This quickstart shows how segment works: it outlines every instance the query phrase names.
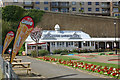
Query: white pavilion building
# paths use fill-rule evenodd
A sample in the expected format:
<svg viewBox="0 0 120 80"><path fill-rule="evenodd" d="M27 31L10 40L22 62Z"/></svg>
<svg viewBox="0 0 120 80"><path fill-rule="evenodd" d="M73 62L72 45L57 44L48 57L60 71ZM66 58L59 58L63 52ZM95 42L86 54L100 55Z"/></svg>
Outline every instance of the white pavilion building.
<svg viewBox="0 0 120 80"><path fill-rule="evenodd" d="M61 49L65 50L63 49L72 50L77 48L84 49L91 49L89 50L100 49L98 48L102 49L106 49L107 48L112 49L116 47L120 49L120 42L119 40L118 42L119 38L116 38L117 42L117 44L115 44L115 38L91 38L90 35L82 31L62 31L61 32L60 27L57 23L55 26L55 30L43 30L41 38L39 42L39 46L38 49L46 49L51 52L56 49ZM31 50L35 49L35 45L36 45L34 41L30 38L30 36L26 39L26 43L25 45L26 49L26 53L27 53Z"/></svg>

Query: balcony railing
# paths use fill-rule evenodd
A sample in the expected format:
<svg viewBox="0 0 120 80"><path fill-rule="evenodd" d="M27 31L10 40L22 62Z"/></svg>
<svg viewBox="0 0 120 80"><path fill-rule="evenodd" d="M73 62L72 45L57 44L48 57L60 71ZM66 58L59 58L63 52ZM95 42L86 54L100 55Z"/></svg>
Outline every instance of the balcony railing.
<svg viewBox="0 0 120 80"><path fill-rule="evenodd" d="M68 4L61 4L55 5L57 4L52 4L51 7L70 7L70 5Z"/></svg>
<svg viewBox="0 0 120 80"><path fill-rule="evenodd" d="M110 13L110 11L109 11L105 10L107 11L102 11L102 13Z"/></svg>
<svg viewBox="0 0 120 80"><path fill-rule="evenodd" d="M23 6L33 6L33 2L25 2L24 1Z"/></svg>
<svg viewBox="0 0 120 80"><path fill-rule="evenodd" d="M113 3L114 8L115 7L118 7L119 6L118 2L117 2Z"/></svg>
<svg viewBox="0 0 120 80"><path fill-rule="evenodd" d="M103 4L100 6L103 8L109 8L110 6L111 5Z"/></svg>

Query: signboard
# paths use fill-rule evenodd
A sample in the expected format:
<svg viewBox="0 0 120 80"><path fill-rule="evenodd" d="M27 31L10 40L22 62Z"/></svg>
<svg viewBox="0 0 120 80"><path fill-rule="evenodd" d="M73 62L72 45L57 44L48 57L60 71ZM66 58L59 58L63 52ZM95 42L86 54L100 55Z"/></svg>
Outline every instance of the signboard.
<svg viewBox="0 0 120 80"><path fill-rule="evenodd" d="M30 34L34 27L34 23L33 19L29 16L25 16L24 19L23 17L21 21L20 21L16 35L13 47L12 55L11 60L11 64L13 60L20 49L26 39Z"/></svg>
<svg viewBox="0 0 120 80"><path fill-rule="evenodd" d="M2 57L5 51L8 47L11 42L14 38L14 32L10 31L7 33L7 34L5 39L3 48L2 55Z"/></svg>
<svg viewBox="0 0 120 80"><path fill-rule="evenodd" d="M63 37L61 38L66 37L70 38L69 37L77 38L81 38L81 36L76 34L72 35L58 35L60 34L56 35L46 34L48 35L44 35L44 37Z"/></svg>

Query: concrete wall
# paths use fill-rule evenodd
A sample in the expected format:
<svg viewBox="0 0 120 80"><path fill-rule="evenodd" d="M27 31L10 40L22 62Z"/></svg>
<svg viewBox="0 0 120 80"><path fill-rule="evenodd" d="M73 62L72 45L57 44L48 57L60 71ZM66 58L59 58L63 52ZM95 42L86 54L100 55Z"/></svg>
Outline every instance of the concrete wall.
<svg viewBox="0 0 120 80"><path fill-rule="evenodd" d="M114 37L115 33L114 20L118 21L117 22L117 35L118 37L118 33L119 35L120 38L120 33L119 34L118 32L119 28L120 30L120 19L112 18L108 17L104 17L90 16L77 15L73 14L66 14L58 13L46 12L42 18L41 22L37 24L39 25L38 26L43 28L43 30L54 30L54 28L55 24L59 24L61 28L61 30L81 30L89 34L90 34L91 37Z"/></svg>

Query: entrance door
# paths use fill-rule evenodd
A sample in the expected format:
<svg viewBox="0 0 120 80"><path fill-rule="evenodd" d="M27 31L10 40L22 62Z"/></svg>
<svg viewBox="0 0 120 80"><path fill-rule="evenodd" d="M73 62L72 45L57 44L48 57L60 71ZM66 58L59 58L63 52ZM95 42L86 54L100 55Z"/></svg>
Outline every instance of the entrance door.
<svg viewBox="0 0 120 80"><path fill-rule="evenodd" d="M78 44L78 47L81 48L81 42L78 42L79 46Z"/></svg>
<svg viewBox="0 0 120 80"><path fill-rule="evenodd" d="M50 53L50 42L47 42L47 49Z"/></svg>

